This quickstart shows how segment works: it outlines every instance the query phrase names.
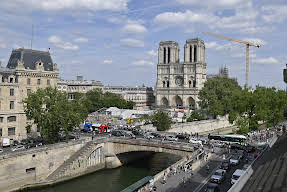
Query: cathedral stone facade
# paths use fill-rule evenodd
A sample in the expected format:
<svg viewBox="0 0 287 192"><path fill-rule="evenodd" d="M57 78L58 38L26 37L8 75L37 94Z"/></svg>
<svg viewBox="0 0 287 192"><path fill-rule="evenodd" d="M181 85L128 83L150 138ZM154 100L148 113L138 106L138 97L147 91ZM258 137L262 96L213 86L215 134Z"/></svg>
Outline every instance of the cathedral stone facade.
<svg viewBox="0 0 287 192"><path fill-rule="evenodd" d="M156 89L156 106L161 107L175 109L193 110L198 108L198 95L201 88L203 87L206 80L205 46L204 41L199 38L194 38L186 41L184 48L184 61L180 62L179 56L180 52L180 49L177 42L172 41L168 41L160 42L158 52L157 78Z"/></svg>

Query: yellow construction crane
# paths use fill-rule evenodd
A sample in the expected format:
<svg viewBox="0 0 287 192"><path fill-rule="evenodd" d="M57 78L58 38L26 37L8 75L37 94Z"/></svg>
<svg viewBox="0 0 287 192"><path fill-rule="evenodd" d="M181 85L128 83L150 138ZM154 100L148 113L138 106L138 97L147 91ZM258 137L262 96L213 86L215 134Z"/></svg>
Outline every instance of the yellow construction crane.
<svg viewBox="0 0 287 192"><path fill-rule="evenodd" d="M248 88L248 83L249 67L249 47L252 46L259 48L260 46L260 45L252 43L247 41L239 40L231 38L216 34L207 32L201 32L207 35L213 36L219 38L228 40L244 44L246 45L246 65L245 82L245 88Z"/></svg>

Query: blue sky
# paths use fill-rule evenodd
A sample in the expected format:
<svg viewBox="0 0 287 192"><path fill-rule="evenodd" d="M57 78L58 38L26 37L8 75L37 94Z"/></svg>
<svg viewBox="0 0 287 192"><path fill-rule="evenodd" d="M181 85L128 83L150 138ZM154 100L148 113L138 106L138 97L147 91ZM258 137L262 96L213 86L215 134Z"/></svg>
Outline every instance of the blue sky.
<svg viewBox="0 0 287 192"><path fill-rule="evenodd" d="M1 0L0 15L0 58L2 66L6 66L12 49L21 47L30 48L31 41L32 25L34 33L33 49L47 50L51 47L51 53L54 61L59 66L61 79L75 79L76 75L83 75L85 79L101 80L105 85L143 85L154 86L156 82L157 49L160 41L171 40L179 42L181 52L181 60L183 60L183 48L185 40L200 36L206 43L206 59L208 73L217 73L220 67L225 65L229 68L230 76L237 78L240 84L244 85L245 63L245 45L211 37L200 33L204 31L212 32L242 40L247 40L261 45L260 49L251 47L249 84L254 87L258 85L285 89L285 84L283 83L282 70L287 62L287 56L285 47L287 30L287 5L286 0L167 0L46 0Z"/></svg>

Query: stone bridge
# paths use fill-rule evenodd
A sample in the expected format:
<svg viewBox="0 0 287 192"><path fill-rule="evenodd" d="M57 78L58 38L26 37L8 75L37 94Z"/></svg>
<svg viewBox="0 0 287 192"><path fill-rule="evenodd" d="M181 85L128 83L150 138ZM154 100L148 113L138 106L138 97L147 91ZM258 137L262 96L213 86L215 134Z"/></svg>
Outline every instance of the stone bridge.
<svg viewBox="0 0 287 192"><path fill-rule="evenodd" d="M111 137L109 138L95 138L94 141L90 141L79 150L48 176L46 179L47 182L57 182L75 177L101 169L106 168L115 168L120 166L123 164L118 156L125 153L136 152L142 151L143 152L149 151L154 152L162 152L169 153L184 157L191 157L195 156L194 148L187 143L171 142L155 140L137 139L117 138Z"/></svg>

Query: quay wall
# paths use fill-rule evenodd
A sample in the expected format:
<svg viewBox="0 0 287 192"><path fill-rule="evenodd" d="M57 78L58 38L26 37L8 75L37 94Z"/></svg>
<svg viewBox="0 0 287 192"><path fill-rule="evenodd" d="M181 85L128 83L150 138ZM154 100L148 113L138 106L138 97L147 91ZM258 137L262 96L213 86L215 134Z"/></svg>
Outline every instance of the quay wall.
<svg viewBox="0 0 287 192"><path fill-rule="evenodd" d="M35 183L40 182L45 180L47 176L53 172L62 164L73 154L86 144L86 140L80 140L80 141L65 143L44 146L23 151L19 151L7 154L0 155L0 191L2 192L15 190L24 185L28 183Z"/></svg>
<svg viewBox="0 0 287 192"><path fill-rule="evenodd" d="M214 132L218 130L230 127L234 126L233 125L229 123L229 121L225 118L221 118L223 119L206 120L190 122L172 125L170 129L166 132L181 133L186 133L190 134L195 133L203 133Z"/></svg>

